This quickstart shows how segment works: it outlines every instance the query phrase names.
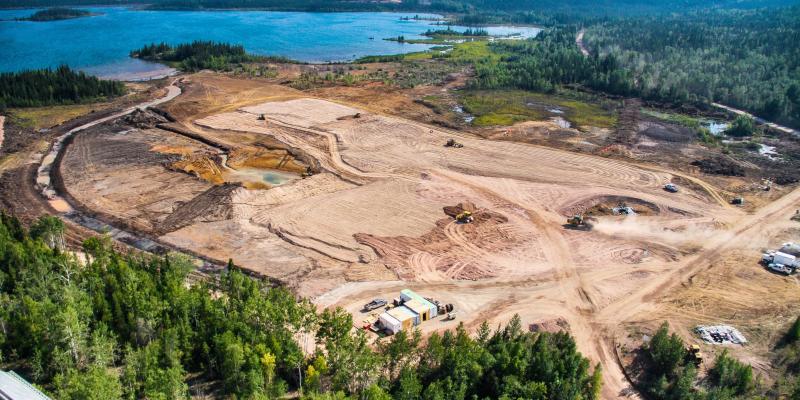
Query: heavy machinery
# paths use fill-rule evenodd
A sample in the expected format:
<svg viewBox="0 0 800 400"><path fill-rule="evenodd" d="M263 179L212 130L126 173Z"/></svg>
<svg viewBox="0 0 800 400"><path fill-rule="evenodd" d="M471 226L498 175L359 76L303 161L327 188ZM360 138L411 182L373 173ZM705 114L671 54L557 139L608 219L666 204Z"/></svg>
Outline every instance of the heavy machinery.
<svg viewBox="0 0 800 400"><path fill-rule="evenodd" d="M675 184L669 183L665 185L664 186L664 190L671 193L676 193L680 190L678 188Z"/></svg>
<svg viewBox="0 0 800 400"><path fill-rule="evenodd" d="M745 201L743 197L739 196L740 197L736 197L731 200L731 204L736 205L744 205Z"/></svg>
<svg viewBox="0 0 800 400"><path fill-rule="evenodd" d="M462 211L462 212L458 214L455 218L457 223L462 224L470 223L474 221L474 218L471 211Z"/></svg>
<svg viewBox="0 0 800 400"><path fill-rule="evenodd" d="M454 139L450 138L450 140L449 138L445 144L445 147L462 148L463 146L463 144L459 143Z"/></svg>
<svg viewBox="0 0 800 400"><path fill-rule="evenodd" d="M763 254L761 262L769 269L776 272L787 275L793 274L799 266L799 264L796 256L779 251L769 251Z"/></svg>
<svg viewBox="0 0 800 400"><path fill-rule="evenodd" d="M597 219L590 217L585 217L579 214L577 214L567 220L567 224L574 229L580 229L589 230L593 228L593 223Z"/></svg>
<svg viewBox="0 0 800 400"><path fill-rule="evenodd" d="M694 363L695 367L699 367L702 364L703 358L699 345L695 345L688 346L686 356L688 361Z"/></svg>

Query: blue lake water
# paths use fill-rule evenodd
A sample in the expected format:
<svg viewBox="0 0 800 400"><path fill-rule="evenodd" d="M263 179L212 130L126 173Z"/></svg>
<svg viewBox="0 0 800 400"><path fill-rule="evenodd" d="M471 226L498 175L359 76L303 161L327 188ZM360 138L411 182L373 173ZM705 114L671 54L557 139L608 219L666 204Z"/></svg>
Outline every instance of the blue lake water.
<svg viewBox="0 0 800 400"><path fill-rule="evenodd" d="M128 76L145 76L149 73L162 70L163 66L131 59L127 55L132 50L153 42L181 43L196 40L209 40L241 44L251 53L263 55L280 55L307 62L345 61L368 55L393 54L426 50L431 46L416 44L403 44L382 39L392 37L420 38L420 34L432 27L430 21L402 21L400 17L409 15L402 13L322 13L243 11L140 11L117 7L91 7L86 9L102 15L75 19L47 22L13 21L14 18L29 16L36 10L0 10L0 43L2 50L0 57L0 72L56 66L66 64L99 76L124 79ZM499 27L488 29L493 34L506 34L519 33L529 37L539 32L537 28L520 28Z"/></svg>

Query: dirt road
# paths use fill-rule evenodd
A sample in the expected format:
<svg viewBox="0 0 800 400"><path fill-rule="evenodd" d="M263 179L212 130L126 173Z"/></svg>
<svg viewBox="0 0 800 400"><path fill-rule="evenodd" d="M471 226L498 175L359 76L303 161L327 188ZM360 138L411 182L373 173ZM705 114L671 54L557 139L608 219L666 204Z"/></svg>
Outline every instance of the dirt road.
<svg viewBox="0 0 800 400"><path fill-rule="evenodd" d="M757 122L765 125L771 128L787 133L792 134L796 136L800 136L800 131L768 121L762 118L756 116L743 110L738 109L718 103L712 103L711 105L725 110L733 113L737 115L743 115L752 118Z"/></svg>
<svg viewBox="0 0 800 400"><path fill-rule="evenodd" d="M36 183L43 196L47 199L53 209L61 213L66 213L74 210L65 200L56 193L51 184L51 171L54 163L58 155L64 148L64 142L75 134L81 131L118 118L129 114L138 109L143 109L161 104L171 100L181 94L181 90L176 84L178 80L174 80L167 88L167 93L164 97L137 105L111 115L97 119L72 129L56 139L51 146L49 153L44 156L37 171Z"/></svg>

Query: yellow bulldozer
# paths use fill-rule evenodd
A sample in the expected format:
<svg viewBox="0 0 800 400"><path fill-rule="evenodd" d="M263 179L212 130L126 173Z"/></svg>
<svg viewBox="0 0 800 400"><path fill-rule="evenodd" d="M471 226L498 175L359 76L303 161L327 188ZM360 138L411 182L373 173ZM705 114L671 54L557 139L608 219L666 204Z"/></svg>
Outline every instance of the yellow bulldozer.
<svg viewBox="0 0 800 400"><path fill-rule="evenodd" d="M474 220L472 213L473 212L467 211L462 211L462 212L458 214L455 218L457 222L457 223L464 224L473 222Z"/></svg>
<svg viewBox="0 0 800 400"><path fill-rule="evenodd" d="M703 359L703 354L701 353L699 345L694 345L688 346L686 356L688 361L692 363L697 367L701 366Z"/></svg>
<svg viewBox="0 0 800 400"><path fill-rule="evenodd" d="M593 223L596 219L589 217L585 217L579 214L577 214L567 219L567 226L573 229L578 229L589 230L593 228Z"/></svg>

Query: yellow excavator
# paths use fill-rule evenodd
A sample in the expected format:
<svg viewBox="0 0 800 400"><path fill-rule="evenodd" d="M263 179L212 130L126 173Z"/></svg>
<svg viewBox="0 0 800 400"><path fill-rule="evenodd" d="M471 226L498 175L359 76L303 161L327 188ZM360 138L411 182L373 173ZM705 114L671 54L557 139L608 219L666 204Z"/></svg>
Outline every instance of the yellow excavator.
<svg viewBox="0 0 800 400"><path fill-rule="evenodd" d="M458 214L455 218L457 223L464 224L473 222L474 220L472 213L469 211L462 211L462 212Z"/></svg>
<svg viewBox="0 0 800 400"><path fill-rule="evenodd" d="M590 230L593 226L593 222L597 220L591 217L585 217L579 214L577 214L572 217L568 218L567 223L569 227L575 229L579 229Z"/></svg>

